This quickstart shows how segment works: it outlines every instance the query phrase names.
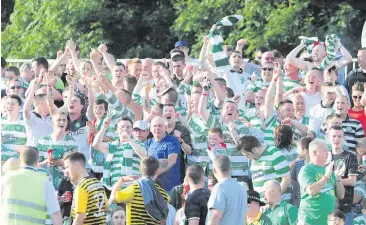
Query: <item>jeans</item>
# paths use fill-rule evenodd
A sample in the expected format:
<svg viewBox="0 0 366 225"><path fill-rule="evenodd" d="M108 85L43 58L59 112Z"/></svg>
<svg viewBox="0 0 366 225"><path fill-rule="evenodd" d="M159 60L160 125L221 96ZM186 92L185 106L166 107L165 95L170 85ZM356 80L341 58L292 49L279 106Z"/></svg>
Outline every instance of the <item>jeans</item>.
<svg viewBox="0 0 366 225"><path fill-rule="evenodd" d="M352 225L353 223L353 213L351 212L347 213L345 213L345 223L343 224L348 225Z"/></svg>

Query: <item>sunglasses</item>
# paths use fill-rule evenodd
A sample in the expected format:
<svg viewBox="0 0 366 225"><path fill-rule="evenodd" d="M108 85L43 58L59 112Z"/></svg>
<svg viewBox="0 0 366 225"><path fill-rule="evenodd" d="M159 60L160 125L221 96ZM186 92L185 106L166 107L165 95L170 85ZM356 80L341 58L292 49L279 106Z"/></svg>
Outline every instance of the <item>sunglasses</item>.
<svg viewBox="0 0 366 225"><path fill-rule="evenodd" d="M353 99L361 99L363 97L361 96L352 96Z"/></svg>
<svg viewBox="0 0 366 225"><path fill-rule="evenodd" d="M10 89L21 89L23 87L21 86L11 86Z"/></svg>
<svg viewBox="0 0 366 225"><path fill-rule="evenodd" d="M273 71L273 68L260 68L264 71L268 71L266 70L270 71Z"/></svg>

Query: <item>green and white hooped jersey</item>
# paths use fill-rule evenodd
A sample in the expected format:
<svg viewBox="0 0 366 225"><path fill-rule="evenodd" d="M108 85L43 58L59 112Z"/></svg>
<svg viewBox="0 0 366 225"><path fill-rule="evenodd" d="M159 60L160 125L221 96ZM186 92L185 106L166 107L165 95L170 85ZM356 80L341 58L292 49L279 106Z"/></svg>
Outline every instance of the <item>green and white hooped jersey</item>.
<svg viewBox="0 0 366 225"><path fill-rule="evenodd" d="M276 180L281 183L281 177L285 176L290 174L290 170L288 161L286 159L281 150L273 146L267 145L267 146L260 158L256 160L252 160L251 166L250 168L252 175L253 184L254 190L258 192L261 196L262 199L264 197L262 196L264 183L269 180Z"/></svg>
<svg viewBox="0 0 366 225"><path fill-rule="evenodd" d="M2 155L1 156L1 161L5 161L9 159L10 158L14 157L18 158L19 154L16 150L21 147L26 145L27 141L26 129L24 119L23 121L21 117L19 120L12 122L8 121L5 117L1 117L1 138L2 146L5 148L1 150Z"/></svg>
<svg viewBox="0 0 366 225"><path fill-rule="evenodd" d="M286 76L284 77L283 78L283 87L285 92L286 92L294 88L300 87L304 86L300 83L302 83L302 79L300 77L300 80L292 80L288 77Z"/></svg>
<svg viewBox="0 0 366 225"><path fill-rule="evenodd" d="M364 215L361 215L353 219L353 225L366 225L366 219Z"/></svg>
<svg viewBox="0 0 366 225"><path fill-rule="evenodd" d="M209 130L205 123L201 117L195 114L193 114L190 118L187 125L190 132L192 143L192 150L193 148L192 154L187 156L188 158L188 162L190 165L195 164L205 167L207 166L210 160L206 150L208 147L207 140L208 142L208 130Z"/></svg>

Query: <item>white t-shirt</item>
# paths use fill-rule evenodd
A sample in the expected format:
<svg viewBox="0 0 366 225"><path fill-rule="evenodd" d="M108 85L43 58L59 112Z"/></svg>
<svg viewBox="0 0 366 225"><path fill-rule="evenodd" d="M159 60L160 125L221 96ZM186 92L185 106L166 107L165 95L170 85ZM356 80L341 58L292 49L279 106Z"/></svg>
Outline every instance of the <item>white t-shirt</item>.
<svg viewBox="0 0 366 225"><path fill-rule="evenodd" d="M29 120L28 119L24 117L25 121L27 137L27 145L30 146L36 147L37 143L38 143L38 139L44 136L48 135L52 133L53 129L50 116L48 116L44 119L40 116L35 114L35 112L31 112L31 116Z"/></svg>
<svg viewBox="0 0 366 225"><path fill-rule="evenodd" d="M245 72L239 73L231 71L230 71L226 73L223 73L223 77L226 81L227 83L227 87L229 87L233 90L235 95L237 95L241 96L244 94L249 83L249 82L248 78L252 76L251 75Z"/></svg>
<svg viewBox="0 0 366 225"><path fill-rule="evenodd" d="M321 100L321 96L320 92L316 92L315 94L311 95L309 95L304 92L303 92L300 94L304 97L306 106L306 115L309 115L310 110L317 105L320 104Z"/></svg>

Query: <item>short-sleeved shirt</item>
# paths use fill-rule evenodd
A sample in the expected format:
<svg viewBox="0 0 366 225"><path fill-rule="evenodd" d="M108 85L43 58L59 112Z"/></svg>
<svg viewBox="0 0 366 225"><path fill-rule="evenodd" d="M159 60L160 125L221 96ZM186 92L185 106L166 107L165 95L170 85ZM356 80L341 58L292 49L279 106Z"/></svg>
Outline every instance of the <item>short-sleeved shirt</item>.
<svg viewBox="0 0 366 225"><path fill-rule="evenodd" d="M306 114L309 114L310 110L311 109L317 105L320 104L321 100L321 96L320 92L316 92L315 94L311 95L309 95L304 92L302 92L301 95L304 98L306 107Z"/></svg>
<svg viewBox="0 0 366 225"><path fill-rule="evenodd" d="M250 123L250 127L254 127L257 128L262 129L262 121L257 116L257 112L258 112L257 108L251 108L244 111L245 110L239 110L239 117L243 117L245 120L246 121Z"/></svg>
<svg viewBox="0 0 366 225"><path fill-rule="evenodd" d="M79 182L74 191L73 197L72 210L72 217L74 221L78 213L87 214L83 224L97 225L101 225L106 224L106 219L108 200L103 186L100 181L93 177L89 176L84 178Z"/></svg>
<svg viewBox="0 0 366 225"><path fill-rule="evenodd" d="M120 191L116 192L116 201L119 203L126 202L126 212L127 216L126 225L144 225L148 224L153 225L158 225L161 223L152 219L148 214L145 207L144 202L141 191L138 184L136 183L130 185ZM168 195L166 191L161 187L157 184L155 184L157 189L162 195L166 202L168 202Z"/></svg>
<svg viewBox="0 0 366 225"><path fill-rule="evenodd" d="M158 176L165 190L170 191L174 187L180 184L180 156L181 148L180 144L178 140L175 136L167 135L161 140L157 141L153 138L148 139L145 143L146 148L149 156L152 156L158 159L164 159L168 160L169 155L176 153L178 157L175 164L168 171Z"/></svg>
<svg viewBox="0 0 366 225"><path fill-rule="evenodd" d="M350 178L348 177L350 176L356 176L357 178L358 172L358 167L357 160L355 155L349 152L345 151L342 152L342 153L335 155L333 153L332 157L335 162L335 166L336 170L340 170L342 175L342 179ZM339 201L339 207L342 211L346 213L351 211L353 201L354 191L354 186L345 186L345 195L343 199Z"/></svg>
<svg viewBox="0 0 366 225"><path fill-rule="evenodd" d="M49 116L43 119L39 114L35 112L31 112L30 118L28 119L24 116L26 126L27 138L27 145L35 147L38 143L38 139L42 137L52 133L53 129L51 121L51 117ZM38 129L41 128L43 129Z"/></svg>
<svg viewBox="0 0 366 225"><path fill-rule="evenodd" d="M207 214L207 204L210 197L210 191L206 189L202 188L194 191L190 194L186 201L185 208L185 215L188 221L193 219L195 220L199 219L199 225L205 225L206 218Z"/></svg>
<svg viewBox="0 0 366 225"><path fill-rule="evenodd" d="M227 87L231 88L233 91L235 95L243 95L250 82L248 78L252 77L251 76L251 74L249 74L243 71L239 72L240 73L233 71L229 71L228 73L224 73L223 76L227 83Z"/></svg>
<svg viewBox="0 0 366 225"><path fill-rule="evenodd" d="M1 161L5 161L13 157L18 155L17 149L25 145L27 141L26 127L25 126L24 120L20 119L16 121L11 122L7 120L4 116L1 120L1 138L2 144L8 151L3 151L2 149Z"/></svg>
<svg viewBox="0 0 366 225"><path fill-rule="evenodd" d="M50 134L39 139L36 148L38 149L40 162L45 161L48 157L48 150L52 148L52 154L53 160L57 160L62 159L64 155L68 152L75 150L77 150L77 144L75 140L69 135L65 135L63 139L64 140L59 141L53 140L52 136ZM49 169L50 174L49 175L53 184L55 189L58 190L60 183L64 176L64 174L63 170L56 166L50 166L50 167L45 169Z"/></svg>
<svg viewBox="0 0 366 225"><path fill-rule="evenodd" d="M306 224L319 225L327 224L327 220L328 214L334 210L336 197L335 196L336 179L334 173L330 176L327 182L317 195L311 196L306 190L308 186L313 184L319 181L324 176L325 172L325 167L317 166L311 163L307 163L304 167L301 168L298 178L300 186L301 192L301 200L300 204L298 217L299 221Z"/></svg>
<svg viewBox="0 0 366 225"><path fill-rule="evenodd" d="M269 180L275 180L281 183L281 177L285 176L290 174L289 162L286 159L281 150L273 146L267 145L266 148L260 157L256 160L252 160L251 168L250 168L252 175L253 184L254 190L258 192L262 196L264 183Z"/></svg>
<svg viewBox="0 0 366 225"><path fill-rule="evenodd" d="M297 220L298 216L298 209L294 206L290 204L285 201L281 201L280 204L275 206L274 208L270 207L264 214L271 219L272 223L272 225L296 225Z"/></svg>
<svg viewBox="0 0 366 225"><path fill-rule="evenodd" d="M206 219L206 223L211 218L212 209L218 210L223 213L220 223L220 225L237 224L240 220L242 224L246 221L247 203L247 191L235 180L231 178L226 178L215 185L207 205L208 209L208 213Z"/></svg>
<svg viewBox="0 0 366 225"><path fill-rule="evenodd" d="M364 130L361 124L358 120L352 119L347 115L347 116L346 120L342 122L342 128L344 132L344 138L346 142L345 144L350 152L356 153L356 145L359 139L363 138L365 135Z"/></svg>

